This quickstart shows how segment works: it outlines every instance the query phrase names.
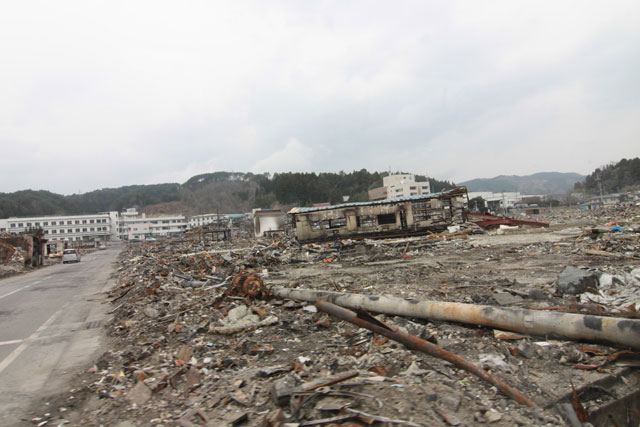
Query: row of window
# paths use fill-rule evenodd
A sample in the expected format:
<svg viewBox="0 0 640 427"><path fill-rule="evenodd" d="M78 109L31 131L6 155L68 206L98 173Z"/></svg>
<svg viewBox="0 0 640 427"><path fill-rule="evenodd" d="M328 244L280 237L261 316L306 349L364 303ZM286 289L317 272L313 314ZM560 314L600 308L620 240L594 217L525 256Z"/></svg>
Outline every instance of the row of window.
<svg viewBox="0 0 640 427"><path fill-rule="evenodd" d="M88 241L87 236L81 237L83 236L78 236L72 237L74 236L64 237L58 237L52 236L47 240L54 241L83 241L81 240Z"/></svg>
<svg viewBox="0 0 640 427"><path fill-rule="evenodd" d="M167 224L171 223L176 224L185 224L185 221L177 220L165 220L159 221L155 220L157 221L137 221L125 222L124 225L127 226L133 224L147 223L147 222L151 224Z"/></svg>
<svg viewBox="0 0 640 427"><path fill-rule="evenodd" d="M402 193L403 191L403 189L401 188L395 190L395 193ZM418 195L419 193L415 191L412 191L408 194L413 195ZM413 187L410 188L413 190L415 190L415 188ZM425 190L426 192L426 189L422 189Z"/></svg>
<svg viewBox="0 0 640 427"><path fill-rule="evenodd" d="M396 220L396 216L394 212L389 214L369 215L360 215L356 217L356 227L363 228L375 227L376 225L395 224ZM315 231L323 229L333 229L346 227L347 223L346 217L339 217L337 218L328 219L320 221L311 221L311 229Z"/></svg>
<svg viewBox="0 0 640 427"><path fill-rule="evenodd" d="M179 224L174 226L168 225L154 225L150 228L151 232L159 230L187 230L187 224ZM122 228L118 228L117 231L120 234L124 234L129 232L133 230L137 230L139 228L131 225L127 225L129 226Z"/></svg>
<svg viewBox="0 0 640 427"><path fill-rule="evenodd" d="M212 221L216 221L216 217L195 217L189 219L189 222L203 222ZM221 219L222 221L222 218Z"/></svg>
<svg viewBox="0 0 640 427"><path fill-rule="evenodd" d="M101 231L105 232L108 231L108 227L91 227L89 228L81 228L83 229L77 228L75 229L75 233L83 233ZM57 229L49 230L44 230L44 234L57 234L74 233L74 229L70 228L68 229L63 229L55 230Z"/></svg>
<svg viewBox="0 0 640 427"><path fill-rule="evenodd" d="M20 228L24 227L28 228L35 227L43 227L61 225L65 225L65 220L60 220L58 221L28 222L24 223L20 222L16 223L10 223L10 228ZM66 220L66 225L81 224L107 223L107 219L104 218L100 219L89 219L77 220L73 221L71 220Z"/></svg>

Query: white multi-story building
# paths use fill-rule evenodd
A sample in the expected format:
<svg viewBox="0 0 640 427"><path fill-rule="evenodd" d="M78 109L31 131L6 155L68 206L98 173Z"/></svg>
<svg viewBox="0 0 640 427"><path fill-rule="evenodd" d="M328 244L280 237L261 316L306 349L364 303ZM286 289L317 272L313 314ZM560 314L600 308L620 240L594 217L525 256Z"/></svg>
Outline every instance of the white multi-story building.
<svg viewBox="0 0 640 427"><path fill-rule="evenodd" d="M419 183L415 181L415 175L411 174L391 174L383 178L383 186L387 188L387 194L389 198L396 197L426 194L430 194L430 185L428 181Z"/></svg>
<svg viewBox="0 0 640 427"><path fill-rule="evenodd" d="M182 233L188 228L188 224L184 215L148 216L144 213L140 214L133 207L121 213L118 228L118 233L120 238L126 240L134 227L134 225L141 226L148 223L150 228L150 234L154 237L159 237L177 235Z"/></svg>
<svg viewBox="0 0 640 427"><path fill-rule="evenodd" d="M383 186L369 191L369 196L370 200L377 200L398 197L419 195L426 194L430 194L430 184L428 181L424 182L416 182L414 174L390 174L390 175L383 177Z"/></svg>
<svg viewBox="0 0 640 427"><path fill-rule="evenodd" d="M204 214L192 216L191 215L188 219L189 228L195 228L211 224L218 223L225 224L227 220L222 214L218 221L218 215L214 213L209 214Z"/></svg>
<svg viewBox="0 0 640 427"><path fill-rule="evenodd" d="M49 240L84 241L84 242L117 240L117 231L118 213L114 211L96 214L74 215L69 216L63 215L40 216L34 217L12 217L0 220L0 232L12 234L17 234L36 229L42 229L44 233L44 237Z"/></svg>
<svg viewBox="0 0 640 427"><path fill-rule="evenodd" d="M151 235L151 224L147 222L148 223L139 223L131 224L128 229L128 240L136 239L143 240L147 240Z"/></svg>

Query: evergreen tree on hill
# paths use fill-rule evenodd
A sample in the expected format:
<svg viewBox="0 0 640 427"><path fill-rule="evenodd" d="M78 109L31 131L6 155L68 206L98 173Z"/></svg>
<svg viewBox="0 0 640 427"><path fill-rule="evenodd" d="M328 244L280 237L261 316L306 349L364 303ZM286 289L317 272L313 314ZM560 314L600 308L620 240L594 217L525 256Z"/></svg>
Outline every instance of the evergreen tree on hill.
<svg viewBox="0 0 640 427"><path fill-rule="evenodd" d="M602 187L602 194L616 193L639 189L640 187L640 158L623 159L616 163L611 163L602 167L597 169L585 178L584 182L575 184L574 190L594 195L599 194Z"/></svg>

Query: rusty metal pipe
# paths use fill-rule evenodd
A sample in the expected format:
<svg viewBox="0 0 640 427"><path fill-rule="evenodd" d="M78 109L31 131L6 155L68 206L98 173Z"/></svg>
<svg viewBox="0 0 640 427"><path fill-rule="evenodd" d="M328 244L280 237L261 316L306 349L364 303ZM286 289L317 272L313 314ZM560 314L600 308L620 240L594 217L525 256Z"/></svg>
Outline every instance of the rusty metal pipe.
<svg viewBox="0 0 640 427"><path fill-rule="evenodd" d="M640 349L640 320L568 313L512 308L505 308L481 305L435 301L403 299L395 297L354 294L303 289L279 288L272 288L272 293L279 297L311 302L323 299L346 308L367 310L372 312L403 316L456 322L491 327L525 334L581 341L594 342Z"/></svg>
<svg viewBox="0 0 640 427"><path fill-rule="evenodd" d="M415 336L401 332L388 326L367 314L359 314L323 300L319 300L314 304L319 310L337 318L367 329L403 344L409 349L421 352L437 358L442 359L454 365L471 373L493 385L504 394L517 402L532 407L536 404L518 391L474 364L449 351L445 350L438 346Z"/></svg>

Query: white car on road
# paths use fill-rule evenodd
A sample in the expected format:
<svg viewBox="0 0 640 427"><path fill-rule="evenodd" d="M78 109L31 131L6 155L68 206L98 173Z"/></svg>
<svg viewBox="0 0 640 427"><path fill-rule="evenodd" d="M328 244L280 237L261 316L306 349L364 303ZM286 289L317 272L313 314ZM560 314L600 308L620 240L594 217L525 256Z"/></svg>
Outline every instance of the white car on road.
<svg viewBox="0 0 640 427"><path fill-rule="evenodd" d="M79 262L81 261L81 257L79 253L78 249L65 249L63 253L62 261L63 263L64 264L72 262Z"/></svg>

